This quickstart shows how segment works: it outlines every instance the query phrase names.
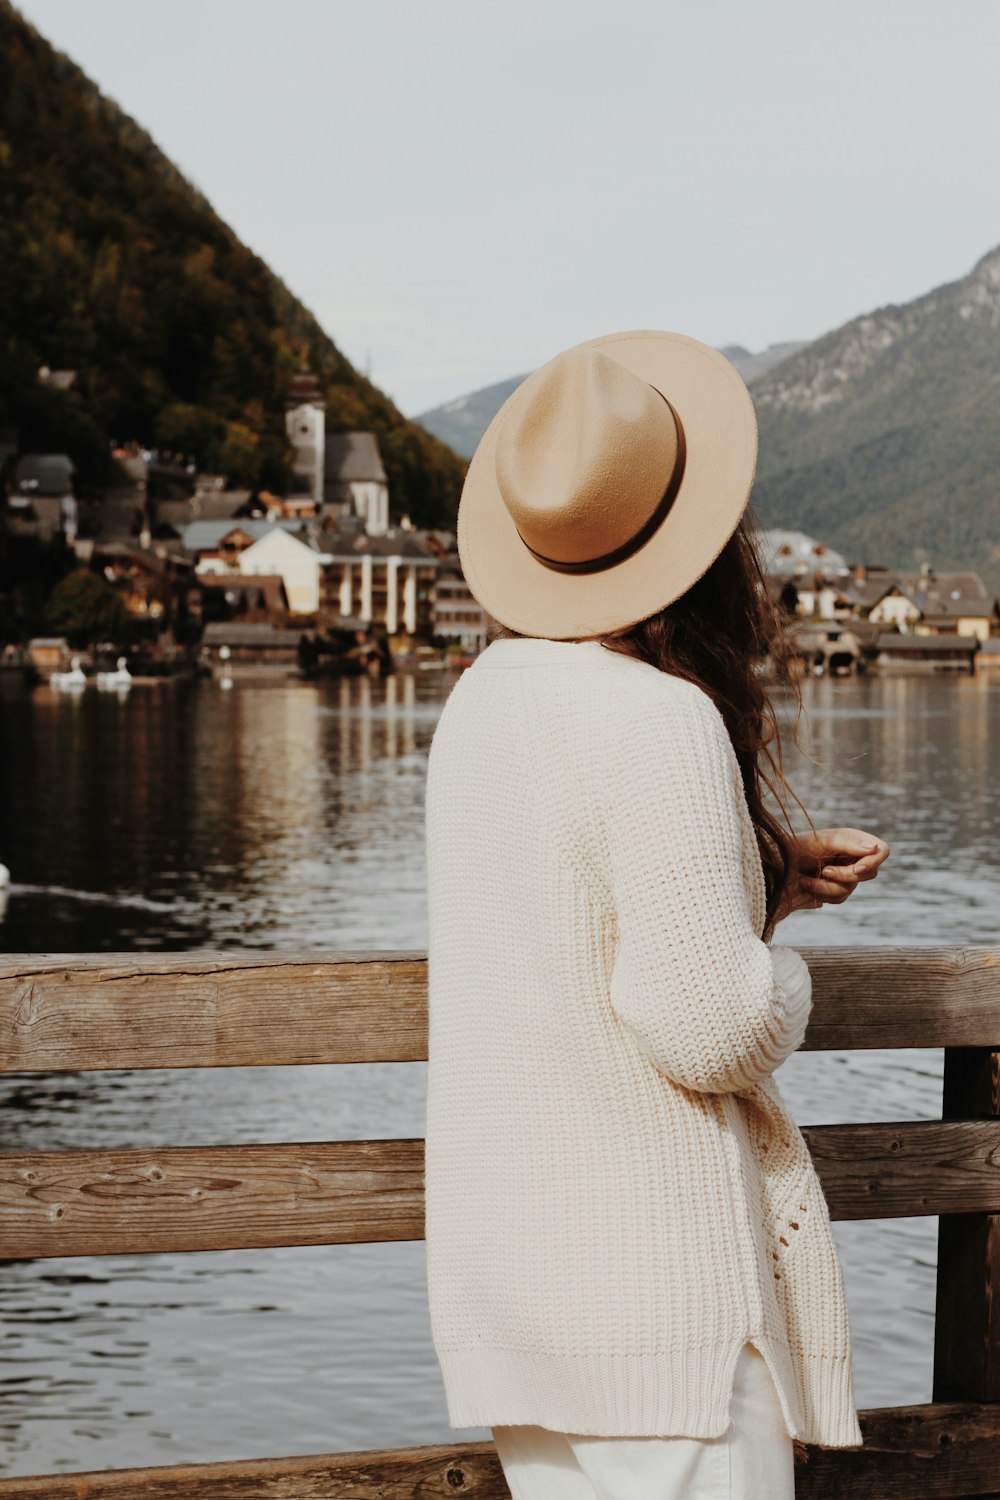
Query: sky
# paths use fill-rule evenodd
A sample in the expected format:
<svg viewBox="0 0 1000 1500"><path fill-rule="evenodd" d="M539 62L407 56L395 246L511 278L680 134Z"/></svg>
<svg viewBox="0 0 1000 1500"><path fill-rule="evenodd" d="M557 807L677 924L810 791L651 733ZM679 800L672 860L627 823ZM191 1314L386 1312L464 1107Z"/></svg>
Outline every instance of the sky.
<svg viewBox="0 0 1000 1500"><path fill-rule="evenodd" d="M1000 53L1000 3L990 0L848 0L818 6L795 0L228 0L18 0L25 16L143 126L241 237L313 312L347 357L410 415L537 366L568 346L605 333L642 328L673 329L718 346L814 338L865 311L910 299L965 274L1000 238L1000 130L995 102Z"/></svg>

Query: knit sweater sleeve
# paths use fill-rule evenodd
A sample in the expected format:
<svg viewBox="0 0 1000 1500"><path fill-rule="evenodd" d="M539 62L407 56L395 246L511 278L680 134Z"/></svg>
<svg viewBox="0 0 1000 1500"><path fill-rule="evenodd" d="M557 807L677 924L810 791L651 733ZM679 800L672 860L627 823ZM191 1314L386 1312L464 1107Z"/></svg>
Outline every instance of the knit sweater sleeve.
<svg viewBox="0 0 1000 1500"><path fill-rule="evenodd" d="M794 949L765 943L755 929L743 866L744 840L753 833L736 800L743 795L736 758L722 714L700 687L675 679L668 691L651 695L639 714L631 710L615 725L614 748L606 759L605 833L617 939L610 991L614 1008L651 1064L685 1088L706 1093L746 1092L802 1044L812 1002L811 976L806 963Z"/></svg>

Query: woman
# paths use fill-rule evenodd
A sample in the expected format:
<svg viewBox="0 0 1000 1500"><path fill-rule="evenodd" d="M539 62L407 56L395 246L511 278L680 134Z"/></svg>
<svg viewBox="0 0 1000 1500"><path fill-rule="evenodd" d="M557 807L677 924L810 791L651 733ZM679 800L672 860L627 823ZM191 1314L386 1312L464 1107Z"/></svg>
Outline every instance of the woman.
<svg viewBox="0 0 1000 1500"><path fill-rule="evenodd" d="M493 420L472 460L458 514L458 544L465 577L475 597L505 628L454 685L433 735L427 781L429 1051L425 1183L429 1311L452 1427L490 1426L513 1500L792 1499L794 1442L860 1447L843 1280L817 1172L771 1075L803 1039L812 1000L810 971L796 950L771 942L776 923L795 908L840 902L877 871L889 848L860 829L788 831L776 723L758 667L762 650L782 651L745 515L756 459L756 423L747 389L721 354L678 334L639 331L590 341L556 357L522 384Z"/></svg>

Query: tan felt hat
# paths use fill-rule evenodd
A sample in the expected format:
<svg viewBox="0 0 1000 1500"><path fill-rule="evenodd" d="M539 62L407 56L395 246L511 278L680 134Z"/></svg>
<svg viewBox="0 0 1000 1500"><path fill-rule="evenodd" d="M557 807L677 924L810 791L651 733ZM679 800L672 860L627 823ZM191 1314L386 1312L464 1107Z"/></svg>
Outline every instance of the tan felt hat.
<svg viewBox="0 0 1000 1500"><path fill-rule="evenodd" d="M757 457L757 427L751 398L738 372L721 353L689 337L664 331L632 331L595 338L561 353L524 380L491 421L472 459L458 509L457 540L462 572L475 599L500 623L525 635L567 639L599 636L643 620L681 595L705 572L735 530L749 498Z"/></svg>

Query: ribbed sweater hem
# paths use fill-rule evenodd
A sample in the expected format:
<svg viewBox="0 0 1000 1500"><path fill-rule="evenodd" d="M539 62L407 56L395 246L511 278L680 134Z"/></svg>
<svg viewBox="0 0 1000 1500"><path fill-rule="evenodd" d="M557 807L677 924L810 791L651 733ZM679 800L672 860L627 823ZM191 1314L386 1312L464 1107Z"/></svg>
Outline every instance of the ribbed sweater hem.
<svg viewBox="0 0 1000 1500"><path fill-rule="evenodd" d="M531 1424L554 1430L599 1436L661 1436L718 1437L726 1432L736 1364L744 1342L752 1341L766 1360L778 1392L789 1436L823 1447L860 1447L863 1440L853 1400L850 1359L806 1355L797 1367L784 1349L762 1333L750 1333L691 1348L644 1354L596 1353L556 1354L504 1347L436 1348L452 1428Z"/></svg>

